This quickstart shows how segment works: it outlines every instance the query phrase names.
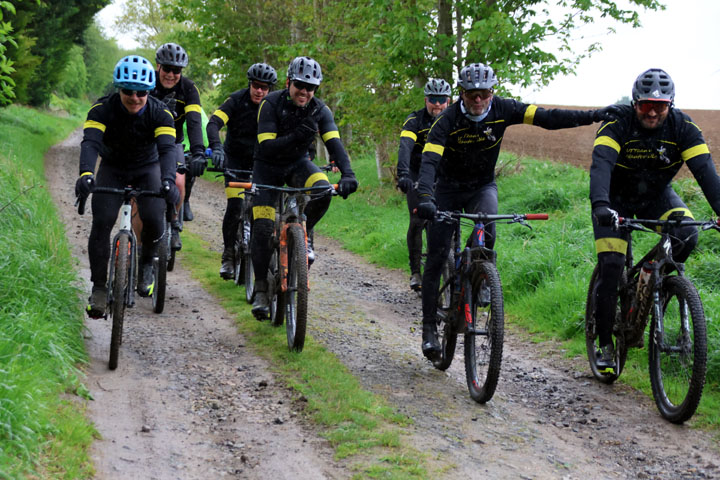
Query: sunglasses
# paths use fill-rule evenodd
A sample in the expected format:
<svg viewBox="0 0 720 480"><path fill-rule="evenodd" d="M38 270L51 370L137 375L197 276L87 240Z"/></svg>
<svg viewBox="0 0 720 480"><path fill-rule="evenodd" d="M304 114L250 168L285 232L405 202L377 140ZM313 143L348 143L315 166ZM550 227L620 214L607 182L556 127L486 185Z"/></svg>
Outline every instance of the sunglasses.
<svg viewBox="0 0 720 480"><path fill-rule="evenodd" d="M313 92L317 89L317 85L315 85L308 83L296 80L295 79L292 83L295 88L299 90L305 90L308 92Z"/></svg>
<svg viewBox="0 0 720 480"><path fill-rule="evenodd" d="M256 82L252 81L254 82L251 82L251 86L253 89L267 91L270 89L269 85L264 83Z"/></svg>
<svg viewBox="0 0 720 480"><path fill-rule="evenodd" d="M124 95L129 96L131 96L136 95L139 99L148 95L149 91L145 90L146 91L140 91L125 89L124 88L120 90Z"/></svg>
<svg viewBox="0 0 720 480"><path fill-rule="evenodd" d="M473 100L479 98L483 100L490 98L493 94L493 89L483 89L481 90L473 90L464 92L468 99Z"/></svg>
<svg viewBox="0 0 720 480"><path fill-rule="evenodd" d="M639 111L643 114L648 114L652 110L657 114L661 114L665 113L668 109L670 104L669 102L653 101L639 101L636 105Z"/></svg>
<svg viewBox="0 0 720 480"><path fill-rule="evenodd" d="M161 65L161 69L167 73L180 74L181 74L182 70L182 67L163 65Z"/></svg>
<svg viewBox="0 0 720 480"><path fill-rule="evenodd" d="M428 102L434 104L443 104L447 102L449 97L441 95L430 95L426 97Z"/></svg>

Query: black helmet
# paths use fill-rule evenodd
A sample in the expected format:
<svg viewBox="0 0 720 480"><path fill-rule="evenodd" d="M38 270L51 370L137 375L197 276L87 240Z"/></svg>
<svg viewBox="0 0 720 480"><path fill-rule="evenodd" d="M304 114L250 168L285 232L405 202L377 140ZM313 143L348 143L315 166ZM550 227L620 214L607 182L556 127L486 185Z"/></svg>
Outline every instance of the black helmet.
<svg viewBox="0 0 720 480"><path fill-rule="evenodd" d="M669 75L662 69L653 68L647 70L637 77L633 85L632 94L633 101L640 101L644 100L673 102L675 93L674 84Z"/></svg>
<svg viewBox="0 0 720 480"><path fill-rule="evenodd" d="M156 63L163 65L174 66L183 68L188 65L188 57L184 49L180 46L174 43L166 43L159 47L156 52Z"/></svg>
<svg viewBox="0 0 720 480"><path fill-rule="evenodd" d="M465 90L491 89L494 85L498 84L496 76L492 68L481 63L474 63L464 67L461 71L459 77L458 86Z"/></svg>
<svg viewBox="0 0 720 480"><path fill-rule="evenodd" d="M436 95L451 96L451 87L448 82L443 79L431 79L425 84L424 91L425 96L432 95Z"/></svg>
<svg viewBox="0 0 720 480"><path fill-rule="evenodd" d="M247 76L250 81L254 80L257 81L267 83L273 86L277 81L277 74L274 68L269 65L265 63L256 63L249 68L247 72Z"/></svg>
<svg viewBox="0 0 720 480"><path fill-rule="evenodd" d="M314 85L320 85L323 77L319 63L310 57L303 56L301 57L296 57L290 64L288 70L288 78L290 81L297 80Z"/></svg>

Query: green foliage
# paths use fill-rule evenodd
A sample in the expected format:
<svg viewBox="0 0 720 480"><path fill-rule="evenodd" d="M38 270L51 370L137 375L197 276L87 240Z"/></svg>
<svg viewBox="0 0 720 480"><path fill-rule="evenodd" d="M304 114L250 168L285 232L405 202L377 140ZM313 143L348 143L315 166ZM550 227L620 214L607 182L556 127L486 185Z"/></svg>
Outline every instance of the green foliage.
<svg viewBox="0 0 720 480"><path fill-rule="evenodd" d="M4 11L14 14L15 10L14 6L8 1L0 1L0 106L8 105L15 97L14 89L15 83L10 76L15 70L12 66L13 62L5 54L8 45L18 46L12 34L13 28L10 22L4 21Z"/></svg>
<svg viewBox="0 0 720 480"><path fill-rule="evenodd" d="M83 35L83 55L87 77L87 94L93 100L103 96L112 85L112 73L115 65L122 55L115 41L107 39L102 33L96 23L90 25Z"/></svg>
<svg viewBox="0 0 720 480"><path fill-rule="evenodd" d="M58 219L49 193L44 188L43 156L46 150L77 126L77 120L60 119L28 109L11 106L0 111L0 206L0 272L0 376L0 478L89 478L92 474L87 453L94 431L76 407L63 397L83 390L77 364L86 360L83 342L83 313L79 305L74 266L62 223Z"/></svg>
<svg viewBox="0 0 720 480"><path fill-rule="evenodd" d="M85 63L83 57L83 50L80 46L76 45L71 48L68 61L64 68L63 73L56 88L58 94L74 98L79 98L85 94L88 90L87 83L87 72Z"/></svg>

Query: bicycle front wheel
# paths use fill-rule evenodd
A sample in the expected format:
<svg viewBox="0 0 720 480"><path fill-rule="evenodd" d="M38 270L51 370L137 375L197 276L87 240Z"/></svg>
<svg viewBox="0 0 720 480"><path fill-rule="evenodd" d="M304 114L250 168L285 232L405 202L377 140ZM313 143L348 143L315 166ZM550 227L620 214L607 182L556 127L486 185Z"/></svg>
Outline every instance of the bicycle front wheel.
<svg viewBox="0 0 720 480"><path fill-rule="evenodd" d="M498 381L501 367L504 333L504 305L502 289L499 275L494 264L488 261L473 262L471 277L472 284L466 282L464 299L464 304L469 320L464 338L464 346L466 377L470 395L477 403L485 403L493 397Z"/></svg>
<svg viewBox="0 0 720 480"><path fill-rule="evenodd" d="M165 300L168 257L168 252L169 244L167 240L170 236L171 228L169 222L166 227L165 238L160 241L158 246L157 257L153 261L155 281L155 287L152 294L152 302L154 313L163 313Z"/></svg>
<svg viewBox="0 0 720 480"><path fill-rule="evenodd" d="M129 234L125 233L120 233L117 237L112 254L111 259L114 263L113 268L114 273L111 281L112 303L111 311L112 321L109 361L109 369L116 370L118 363L119 351L122 341L122 334L126 301L126 296L128 289L128 275L131 257L130 252L132 247Z"/></svg>
<svg viewBox="0 0 720 480"><path fill-rule="evenodd" d="M437 311L438 331L441 348L441 355L433 361L434 368L445 371L451 364L453 360L457 342L457 337L458 333L455 318L456 312L453 311L452 298L454 287L454 267L452 258L448 258L444 264L441 273L440 290L437 302Z"/></svg>
<svg viewBox="0 0 720 480"><path fill-rule="evenodd" d="M288 271L286 299L286 316L285 320L288 346L290 350L299 352L303 350L306 330L308 298L308 269L307 250L304 229L299 225L291 225L288 230Z"/></svg>
<svg viewBox="0 0 720 480"><path fill-rule="evenodd" d="M691 418L695 412L700 401L705 381L707 354L706 321L701 300L693 284L686 277L670 276L663 279L661 297L664 301L663 311L660 316L653 314L649 350L649 371L653 395L657 406L662 416L671 422L679 424Z"/></svg>

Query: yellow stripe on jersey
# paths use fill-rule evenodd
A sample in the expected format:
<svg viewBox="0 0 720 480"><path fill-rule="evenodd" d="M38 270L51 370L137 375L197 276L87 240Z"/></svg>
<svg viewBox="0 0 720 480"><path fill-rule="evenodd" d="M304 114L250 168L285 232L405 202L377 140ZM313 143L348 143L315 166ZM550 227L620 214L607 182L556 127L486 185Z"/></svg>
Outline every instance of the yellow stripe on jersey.
<svg viewBox="0 0 720 480"><path fill-rule="evenodd" d="M190 112L194 112L201 113L201 106L198 104L190 104L185 106L185 111L186 113Z"/></svg>
<svg viewBox="0 0 720 480"><path fill-rule="evenodd" d="M682 159L686 162L691 159L697 156L710 153L707 144L702 144L690 148L682 152L681 155Z"/></svg>
<svg viewBox="0 0 720 480"><path fill-rule="evenodd" d="M331 139L336 138L340 138L339 132L337 131L329 131L322 135L322 139L325 143Z"/></svg>
<svg viewBox="0 0 720 480"><path fill-rule="evenodd" d="M213 116L217 116L219 118L224 122L222 123L227 123L229 120L229 118L227 114L223 111L219 109L213 113Z"/></svg>
<svg viewBox="0 0 720 480"><path fill-rule="evenodd" d="M103 124L99 122L90 120L87 120L84 124L83 128L85 129L90 128L94 128L99 130L103 132L105 132L106 128L107 127Z"/></svg>
<svg viewBox="0 0 720 480"><path fill-rule="evenodd" d="M175 138L176 132L176 131L174 127L157 127L155 131L155 137L159 137L161 135L169 135Z"/></svg>
<svg viewBox="0 0 720 480"><path fill-rule="evenodd" d="M413 142L417 141L417 136L414 132L406 130L403 130L401 133L401 138L403 137L407 137L413 140Z"/></svg>
<svg viewBox="0 0 720 480"><path fill-rule="evenodd" d="M423 153L427 152L434 153L438 154L438 155L442 156L444 152L444 147L442 146L430 143L426 143L426 144L423 150Z"/></svg>
<svg viewBox="0 0 720 480"><path fill-rule="evenodd" d="M258 143L262 143L263 141L270 140L277 138L277 133L273 132L266 133L258 134Z"/></svg>
<svg viewBox="0 0 720 480"><path fill-rule="evenodd" d="M533 125L534 117L535 114L538 107L535 105L529 105L526 110L524 116L523 124Z"/></svg>
<svg viewBox="0 0 720 480"><path fill-rule="evenodd" d="M253 220L262 219L268 219L274 222L275 220L275 208L271 206L253 206Z"/></svg>
<svg viewBox="0 0 720 480"><path fill-rule="evenodd" d="M606 237L608 238L601 238L596 240L595 243L597 253L610 252L620 253L625 255L627 251L627 241L622 239L616 238Z"/></svg>
<svg viewBox="0 0 720 480"><path fill-rule="evenodd" d="M621 148L619 144L615 140L608 136L598 136L594 143L593 148L597 146L603 145L611 148L618 153L620 153Z"/></svg>

